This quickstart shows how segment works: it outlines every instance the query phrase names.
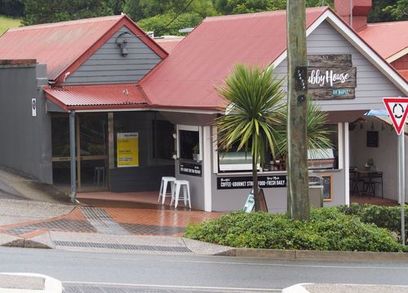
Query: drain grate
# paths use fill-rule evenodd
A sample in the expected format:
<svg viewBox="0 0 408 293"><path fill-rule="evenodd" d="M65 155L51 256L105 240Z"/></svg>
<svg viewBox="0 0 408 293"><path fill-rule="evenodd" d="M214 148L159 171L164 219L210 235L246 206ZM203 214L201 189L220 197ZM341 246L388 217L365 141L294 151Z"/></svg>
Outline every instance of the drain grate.
<svg viewBox="0 0 408 293"><path fill-rule="evenodd" d="M164 252L171 252L188 253L192 252L188 248L180 246L181 247L173 246L158 246L142 245L126 244L108 243L86 242L59 241L53 241L58 246L72 247L89 248L103 248L123 250L151 251Z"/></svg>
<svg viewBox="0 0 408 293"><path fill-rule="evenodd" d="M7 230L7 232L15 235L19 235L35 231L35 230L44 229L52 231L76 232L96 232L95 228L88 223L87 221L75 220L60 219L55 221L44 222L17 227Z"/></svg>

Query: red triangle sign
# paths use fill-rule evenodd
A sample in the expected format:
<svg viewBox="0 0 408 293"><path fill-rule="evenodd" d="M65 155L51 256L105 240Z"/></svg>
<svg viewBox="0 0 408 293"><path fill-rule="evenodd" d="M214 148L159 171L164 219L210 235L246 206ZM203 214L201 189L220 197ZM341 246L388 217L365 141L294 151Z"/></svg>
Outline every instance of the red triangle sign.
<svg viewBox="0 0 408 293"><path fill-rule="evenodd" d="M399 136L401 133L407 117L408 112L407 107L408 109L408 97L397 97L399 98L393 97L390 98L386 97L388 98L383 98L383 102L390 118L391 118L394 128Z"/></svg>

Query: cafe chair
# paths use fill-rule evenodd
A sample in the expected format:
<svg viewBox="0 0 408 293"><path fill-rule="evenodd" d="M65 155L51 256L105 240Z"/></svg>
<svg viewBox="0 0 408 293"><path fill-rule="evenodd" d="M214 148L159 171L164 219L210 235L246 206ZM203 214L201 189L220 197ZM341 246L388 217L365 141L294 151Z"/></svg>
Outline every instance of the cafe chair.
<svg viewBox="0 0 408 293"><path fill-rule="evenodd" d="M175 201L175 208L177 208L179 200L183 200L184 202L184 206L187 206L187 202L190 209L191 209L190 190L189 181L185 180L176 180L174 183L174 192L172 195L172 197L170 205L172 205L173 201Z"/></svg>
<svg viewBox="0 0 408 293"><path fill-rule="evenodd" d="M171 197L173 201L174 187L174 183L176 180L176 178L174 177L164 176L166 177L162 177L161 182L161 184L159 192L158 202L160 202L160 199L162 199L162 205L163 203L164 205L166 196L171 196ZM170 193L167 193L167 186L170 185Z"/></svg>
<svg viewBox="0 0 408 293"><path fill-rule="evenodd" d="M381 190L381 196L383 199L383 176L382 172L370 172L366 178L364 182L364 186L363 188L365 193L372 196L376 197L376 193L377 185Z"/></svg>
<svg viewBox="0 0 408 293"><path fill-rule="evenodd" d="M364 190L364 179L359 176L359 174L355 169L351 169L350 171L350 175L351 193L360 195L362 194L362 190Z"/></svg>
<svg viewBox="0 0 408 293"><path fill-rule="evenodd" d="M105 186L105 181L106 177L105 172L105 167L101 166L98 166L94 168L94 184L96 184L98 186Z"/></svg>

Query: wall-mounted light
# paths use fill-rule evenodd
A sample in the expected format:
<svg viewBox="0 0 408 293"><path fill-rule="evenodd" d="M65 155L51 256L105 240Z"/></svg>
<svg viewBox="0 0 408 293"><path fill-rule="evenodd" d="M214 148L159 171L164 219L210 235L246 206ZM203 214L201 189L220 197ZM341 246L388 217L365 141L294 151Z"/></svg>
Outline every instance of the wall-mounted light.
<svg viewBox="0 0 408 293"><path fill-rule="evenodd" d="M127 46L129 39L131 36L131 34L127 32L122 32L121 35L120 33L116 39L116 43L118 47L119 47L121 51L121 55L124 57L128 55L128 51Z"/></svg>

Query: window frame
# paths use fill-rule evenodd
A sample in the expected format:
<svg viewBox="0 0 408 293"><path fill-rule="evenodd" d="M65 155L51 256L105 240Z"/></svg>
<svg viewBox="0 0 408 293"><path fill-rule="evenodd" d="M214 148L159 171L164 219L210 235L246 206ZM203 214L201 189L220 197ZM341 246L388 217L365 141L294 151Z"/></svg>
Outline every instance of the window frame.
<svg viewBox="0 0 408 293"><path fill-rule="evenodd" d="M202 127L200 126L178 124L176 125L177 141L177 159L191 161L190 159L182 158L179 156L181 155L180 150L180 131L187 131L198 132L199 140L199 144L198 161L200 162L202 161L203 147L202 131Z"/></svg>

